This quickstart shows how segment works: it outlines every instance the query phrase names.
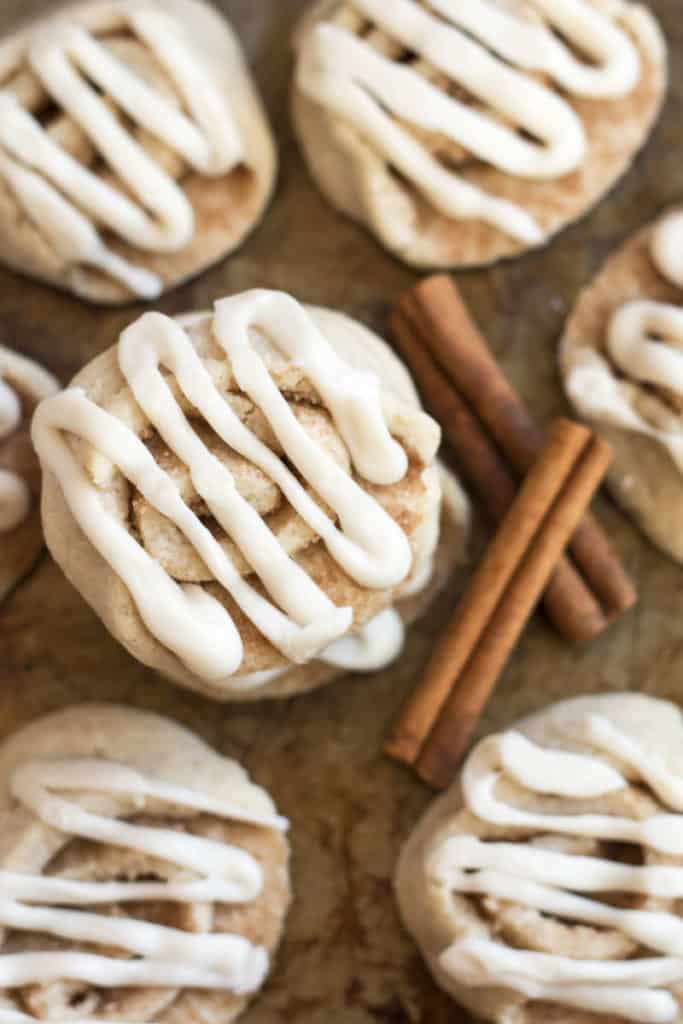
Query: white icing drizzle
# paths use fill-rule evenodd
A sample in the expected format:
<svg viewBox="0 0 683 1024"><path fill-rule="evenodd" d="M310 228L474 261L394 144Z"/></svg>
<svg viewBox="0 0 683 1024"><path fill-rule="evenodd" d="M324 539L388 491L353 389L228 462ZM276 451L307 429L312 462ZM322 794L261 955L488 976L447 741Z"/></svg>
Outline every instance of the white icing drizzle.
<svg viewBox="0 0 683 1024"><path fill-rule="evenodd" d="M401 599L407 599L416 596L424 591L434 576L435 568L435 559L433 555L425 559L416 568L411 579L402 586L400 594Z"/></svg>
<svg viewBox="0 0 683 1024"><path fill-rule="evenodd" d="M405 628L398 612L394 608L389 608L379 614L355 632L347 635L334 642L320 655L320 659L328 664L353 672L368 672L377 671L391 664L402 651L405 637Z"/></svg>
<svg viewBox="0 0 683 1024"><path fill-rule="evenodd" d="M657 426L643 416L634 405L631 390L634 385L658 385L683 398L683 308L677 305L647 300L636 300L627 303L615 311L608 326L606 351L626 379L626 384L616 377L608 361L594 350L581 350L567 377L567 389L570 397L582 414L652 438L667 448L678 469L683 473L683 426L672 413ZM651 242L652 259L660 273L674 285L683 286L683 213L677 212L662 219L653 232Z"/></svg>
<svg viewBox="0 0 683 1024"><path fill-rule="evenodd" d="M82 951L32 952L0 955L0 987L5 988L69 979L104 987L165 986L225 990L241 994L252 992L261 985L268 967L268 953L237 934L197 934L132 918L99 914L82 907L144 901L195 902L246 904L256 899L263 887L263 871L254 857L241 848L169 828L137 824L109 814L97 813L70 799L68 793L106 798L121 816L171 810L174 817L205 813L227 821L244 822L262 828L286 831L287 821L277 815L258 812L239 802L218 801L197 791L162 781L115 762L76 759L31 761L19 765L10 776L10 795L42 824L63 834L133 851L191 871L197 880L157 882L86 882L0 870L0 925L13 930L40 933L76 943L115 946L131 955L128 960ZM21 1019L13 1011L2 1009L0 1019L8 1022Z"/></svg>
<svg viewBox="0 0 683 1024"><path fill-rule="evenodd" d="M668 215L658 224L653 233L651 246L653 261L662 275L673 284L683 288L683 211L678 211Z"/></svg>
<svg viewBox="0 0 683 1024"><path fill-rule="evenodd" d="M178 155L197 174L221 177L242 160L242 147L235 121L225 100L195 55L184 28L158 6L121 1L107 6L100 30L128 30L147 47L173 84L187 112L172 103L119 60L96 37L76 22L57 18L44 22L28 34L16 55L16 73L25 63L47 94L79 128L126 189L118 190L68 153L19 102L9 87L0 91L0 173L28 217L36 225L62 261L73 269L80 264L96 268L118 280L139 297L154 298L163 289L159 277L120 258L104 241L98 228L103 227L137 248L157 253L174 253L188 245L194 234L194 212L182 189L164 169L151 158L93 86L97 87L128 120Z"/></svg>
<svg viewBox="0 0 683 1024"><path fill-rule="evenodd" d="M529 0L529 6L545 20L542 24L530 22L488 0L454 3L450 0L430 0L424 5L413 0L351 0L349 7L426 65L466 90L487 109L481 113L430 82L412 67L381 53L341 25L320 21L305 41L298 69L298 87L309 97L352 126L384 160L411 181L437 211L456 219L481 219L522 242L533 243L543 239L542 229L520 206L487 193L443 165L397 119L429 132L435 132L462 146L476 158L508 174L534 181L556 179L582 166L587 142L581 121L566 100L527 74L543 72L570 95L606 99L624 96L635 87L641 70L638 52L626 33L605 14L583 0ZM551 29L557 30L594 64L580 62ZM516 129L523 129L530 138L524 138Z"/></svg>
<svg viewBox="0 0 683 1024"><path fill-rule="evenodd" d="M353 616L351 608L337 608L311 578L287 555L258 513L238 494L230 471L209 452L184 416L160 369L171 371L183 395L228 446L265 472L299 516L318 535L332 557L350 577L367 588L386 589L398 586L411 571L412 555L407 536L383 508L304 431L251 342L250 331L260 329L289 361L301 368L326 406L347 446L356 472L375 485L402 480L409 462L403 449L390 435L377 378L342 362L304 309L283 293L255 291L217 302L213 324L213 337L224 351L239 387L262 411L290 463L338 517L339 527L321 508L286 464L243 424L217 388L182 326L160 314L147 314L121 334L118 350L120 368L138 405L170 450L189 467L194 487L226 534L234 541L273 601L261 595L236 569L229 555L182 499L176 487L137 434L74 387L41 404L33 420L33 440L44 467L56 475L72 513L93 546L125 583L148 630L198 676L213 682L235 674L243 659L242 639L223 605L200 586L178 585L104 506L100 494L70 447L66 434L84 440L113 464L153 506L176 525L197 551L215 578L266 638L293 663L307 662L349 630Z"/></svg>
<svg viewBox="0 0 683 1024"><path fill-rule="evenodd" d="M456 982L465 986L507 988L530 1000L543 1000L639 1022L669 1022L678 1019L678 1003L666 988L683 983L683 921L671 911L625 909L591 898L592 893L634 893L672 901L683 898L683 867L664 864L632 866L593 856L578 856L519 842L483 841L471 835L449 835L435 849L427 866L431 879L454 892L490 897L561 919L616 930L652 952L651 956L614 962L576 959L513 948L493 939L467 935L443 952L439 964ZM534 835L557 835L636 844L664 855L683 858L683 777L671 772L659 755L645 750L601 715L589 715L581 725L580 739L596 753L579 754L541 748L516 731L483 740L470 756L462 773L464 804L475 817L488 825ZM630 782L612 764L619 764L636 784L648 787L666 809L641 820L610 814L570 811L566 814L532 811L513 806L497 795L498 783L507 777L528 793L572 800L597 800L626 788Z"/></svg>
<svg viewBox="0 0 683 1024"><path fill-rule="evenodd" d="M11 531L23 523L29 514L31 503L31 496L27 483L16 474L0 468L0 534ZM21 419L21 405L15 390L0 376L0 442L11 435L18 427Z"/></svg>
<svg viewBox="0 0 683 1024"><path fill-rule="evenodd" d="M370 672L377 671L391 664L401 653L405 639L405 628L399 613L389 607L352 633L342 637L316 656L317 661L351 672ZM254 690L271 683L285 675L290 669L289 664L276 668L242 675L235 679L233 685L241 691Z"/></svg>

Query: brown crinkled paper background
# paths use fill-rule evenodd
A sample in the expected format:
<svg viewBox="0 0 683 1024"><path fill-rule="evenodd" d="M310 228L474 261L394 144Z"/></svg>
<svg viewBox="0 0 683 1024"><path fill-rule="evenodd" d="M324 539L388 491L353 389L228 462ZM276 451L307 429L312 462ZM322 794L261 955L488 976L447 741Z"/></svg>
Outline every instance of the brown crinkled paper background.
<svg viewBox="0 0 683 1024"><path fill-rule="evenodd" d="M469 1019L432 984L416 950L399 925L391 890L391 875L400 845L431 797L427 789L379 753L385 728L422 668L437 631L446 620L464 578L456 578L430 618L412 630L403 660L388 672L345 680L312 695L260 706L220 706L170 686L136 663L116 644L46 555L33 575L0 608L0 729L3 736L49 710L90 699L118 701L166 714L194 729L216 748L240 759L291 819L296 897L280 956L267 987L243 1018L245 1024L457 1024ZM257 285L288 290L303 301L340 308L381 331L389 303L418 278L392 259L362 230L332 212L309 182L292 136L287 110L292 59L286 43L307 0L218 0L238 30L255 69L280 146L281 170L275 202L261 227L234 257L158 303L168 315L208 306L217 297ZM651 0L671 45L673 89L654 137L625 180L586 220L564 232L549 248L490 270L460 274L458 282L509 376L542 421L566 410L556 364L556 343L571 304L611 250L664 207L683 198L680 148L683 144L683 23L679 0ZM488 732L559 698L581 693L632 689L680 700L683 696L683 630L679 609L683 591L683 571L651 547L611 502L601 498L595 508L640 587L639 609L586 651L565 646L539 616L526 633L480 726ZM83 363L108 346L144 306L105 312L0 269L0 341L40 360L65 383ZM55 6L47 0L1 0L0 31L6 31L20 17L42 14Z"/></svg>

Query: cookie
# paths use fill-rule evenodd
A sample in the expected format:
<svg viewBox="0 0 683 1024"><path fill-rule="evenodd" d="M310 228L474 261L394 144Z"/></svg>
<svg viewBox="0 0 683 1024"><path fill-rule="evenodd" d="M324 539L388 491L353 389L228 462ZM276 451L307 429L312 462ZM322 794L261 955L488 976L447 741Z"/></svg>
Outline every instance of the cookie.
<svg viewBox="0 0 683 1024"><path fill-rule="evenodd" d="M150 0L142 5L118 0L106 4L92 2L71 6L26 27L0 43L0 222L2 226L2 260L12 267L101 304L154 298L233 252L260 219L271 195L276 171L276 155L268 124L238 41L228 23L210 6L198 0Z"/></svg>
<svg viewBox="0 0 683 1024"><path fill-rule="evenodd" d="M439 0L324 0L313 7L296 38L297 66L291 102L295 128L313 178L334 207L363 224L397 257L417 267L456 267L486 265L542 245L593 207L624 173L647 138L662 105L667 83L666 45L655 18L646 7L626 0L478 0L465 4Z"/></svg>
<svg viewBox="0 0 683 1024"><path fill-rule="evenodd" d="M657 546L678 561L683 561L683 356L680 351L683 340L683 268L680 255L683 245L683 213L674 208L626 242L609 260L578 300L568 320L560 346L560 363L565 389L578 414L611 443L615 454L608 481L615 497Z"/></svg>
<svg viewBox="0 0 683 1024"><path fill-rule="evenodd" d="M405 623L424 610L462 554L468 505L456 483L436 462L440 427L422 411L409 375L385 343L357 323L335 312L304 308L283 292L253 291L219 301L212 313L174 321L160 314L147 314L123 332L118 344L86 366L62 395L41 405L34 420L33 437L46 474L42 516L49 549L70 580L132 655L176 682L218 699L244 700L287 695L316 686L348 670L373 670L389 664L402 648Z"/></svg>
<svg viewBox="0 0 683 1024"><path fill-rule="evenodd" d="M675 705L638 694L583 697L562 702L475 746L454 786L431 806L403 849L395 881L402 918L417 942L437 983L479 1018L496 1022L587 1024L682 1020L681 897L683 882L683 718Z"/></svg>
<svg viewBox="0 0 683 1024"><path fill-rule="evenodd" d="M32 361L0 345L0 603L32 568L44 545L39 509L41 476L38 461L30 441L30 424L33 411L38 403L59 390L58 382L46 371Z"/></svg>
<svg viewBox="0 0 683 1024"><path fill-rule="evenodd" d="M286 828L267 793L252 783L239 765L215 753L185 728L155 715L111 705L86 705L54 713L29 725L0 745L0 862L3 872L1 984L3 1012L13 1009L17 1020L69 1019L150 1020L171 1024L196 1016L213 1024L226 1024L235 1019L263 984L279 941L290 898Z"/></svg>

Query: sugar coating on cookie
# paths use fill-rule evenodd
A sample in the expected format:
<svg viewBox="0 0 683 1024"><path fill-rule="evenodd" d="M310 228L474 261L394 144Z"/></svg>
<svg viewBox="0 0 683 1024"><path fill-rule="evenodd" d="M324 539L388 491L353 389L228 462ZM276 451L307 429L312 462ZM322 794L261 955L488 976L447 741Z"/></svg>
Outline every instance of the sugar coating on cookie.
<svg viewBox="0 0 683 1024"><path fill-rule="evenodd" d="M0 745L0 922L4 928L0 948L0 1020L5 1024L42 1019L70 1019L76 1006L81 1020L121 1019L172 1022L194 1014L224 1024L235 1018L263 984L279 939L289 901L287 824L264 791L252 783L236 763L219 756L186 729L157 716L115 706L89 705L58 712L35 722Z"/></svg>
<svg viewBox="0 0 683 1024"><path fill-rule="evenodd" d="M272 188L276 160L269 131L238 43L227 23L206 4L193 0L114 2L70 6L0 42L0 205L3 227L2 258L9 264L99 302L153 297L233 250L260 216Z"/></svg>
<svg viewBox="0 0 683 1024"><path fill-rule="evenodd" d="M440 428L420 409L408 375L385 345L359 325L331 312L307 310L285 293L254 291L219 301L211 314L178 322L157 313L147 314L124 331L117 346L84 370L64 393L42 404L33 421L33 439L47 476L43 515L49 546L69 576L119 639L141 660L213 696L257 698L291 672L315 662L314 673L383 667L401 651L404 625L395 601L419 596L434 580L444 501L436 459ZM449 499L447 516L460 522L463 514ZM450 565L459 545L451 539Z"/></svg>
<svg viewBox="0 0 683 1024"><path fill-rule="evenodd" d="M38 462L29 440L29 425L34 410L38 403L59 390L58 382L46 371L31 360L0 345L0 602L12 590L34 563L43 545L39 513L40 474Z"/></svg>
<svg viewBox="0 0 683 1024"><path fill-rule="evenodd" d="M445 0L322 0L311 10L296 39L297 65L292 101L295 126L314 179L336 207L370 227L388 249L411 264L434 266L485 264L539 245L590 208L627 168L647 136L662 102L666 83L666 47L655 20L644 6L622 0L607 4L591 0L473 0L464 5Z"/></svg>
<svg viewBox="0 0 683 1024"><path fill-rule="evenodd" d="M577 412L607 438L616 450L610 480L614 494L656 544L679 561L683 560L683 532L680 525L683 512L683 272L683 212L673 208L614 253L595 280L579 298L566 327L559 350L565 389Z"/></svg>
<svg viewBox="0 0 683 1024"><path fill-rule="evenodd" d="M396 875L397 894L404 922L418 943L438 983L479 1017L496 1022L586 1024L603 1020L667 1022L680 1021L680 994L683 978L681 899L683 888L683 719L676 705L638 695L624 694L580 698L560 703L506 731L483 740L472 750L453 789L436 801L405 845Z"/></svg>

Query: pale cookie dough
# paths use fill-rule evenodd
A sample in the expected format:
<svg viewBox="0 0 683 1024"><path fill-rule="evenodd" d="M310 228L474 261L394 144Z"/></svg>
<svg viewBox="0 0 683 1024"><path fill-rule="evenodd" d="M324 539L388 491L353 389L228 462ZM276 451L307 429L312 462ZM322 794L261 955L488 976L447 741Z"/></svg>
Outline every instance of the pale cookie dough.
<svg viewBox="0 0 683 1024"><path fill-rule="evenodd" d="M114 0L68 6L0 42L0 219L1 259L12 267L102 304L154 298L234 251L261 218L271 194L276 172L276 153L267 120L238 41L228 23L209 4L196 0Z"/></svg>
<svg viewBox="0 0 683 1024"><path fill-rule="evenodd" d="M622 694L570 699L521 722L508 732L485 739L472 751L453 787L433 804L403 848L396 876L396 889L403 921L417 942L438 984L479 1018L503 1024L620 1024L627 1022L683 1022L683 718L676 705L640 695Z"/></svg>
<svg viewBox="0 0 683 1024"><path fill-rule="evenodd" d="M678 561L683 561L683 335L682 211L673 209L624 244L608 261L591 285L580 296L568 322L560 346L560 361L565 389L575 409L614 447L615 455L608 482L617 499L656 545Z"/></svg>
<svg viewBox="0 0 683 1024"><path fill-rule="evenodd" d="M0 1023L13 1024L42 1020L145 1021L174 1024L192 1019L211 1024L229 1024L258 992L270 970L290 900L287 824L277 813L270 796L251 782L240 765L217 754L183 727L155 715L112 705L91 704L54 713L28 726L0 745L0 900Z"/></svg>
<svg viewBox="0 0 683 1024"><path fill-rule="evenodd" d="M663 102L667 83L666 45L657 22L646 6L621 0L407 0L323 0L314 5L296 37L297 64L292 96L293 120L309 169L324 195L339 210L368 227L391 252L411 265L442 267L483 265L539 246L598 202L624 173L647 138Z"/></svg>
<svg viewBox="0 0 683 1024"><path fill-rule="evenodd" d="M386 344L361 325L331 310L305 309L284 292L252 291L216 302L214 312L175 320L149 313L123 332L118 344L79 372L68 391L41 406L34 419L33 438L46 474L42 517L49 548L67 576L117 638L137 658L174 681L217 699L243 700L282 696L316 687L346 671L382 669L401 653L405 625L425 610L462 555L467 527L468 505L457 483L436 461L441 429L421 408L409 374Z"/></svg>
<svg viewBox="0 0 683 1024"><path fill-rule="evenodd" d="M0 345L0 604L33 566L44 545L39 506L41 477L39 464L30 441L30 420L37 404L59 390L58 382L46 371L32 361Z"/></svg>

